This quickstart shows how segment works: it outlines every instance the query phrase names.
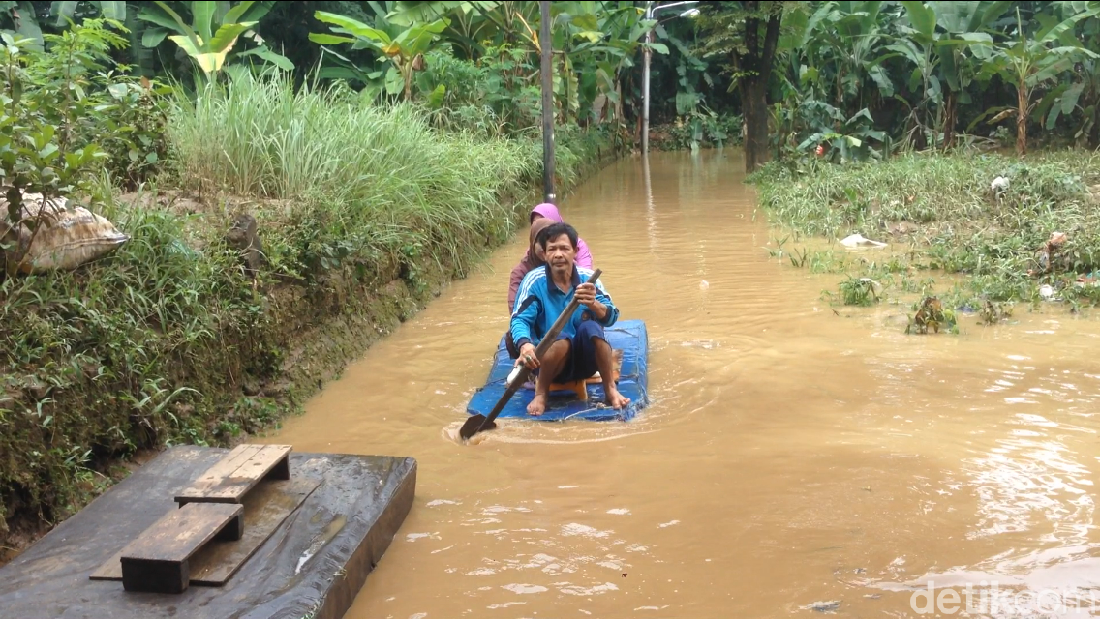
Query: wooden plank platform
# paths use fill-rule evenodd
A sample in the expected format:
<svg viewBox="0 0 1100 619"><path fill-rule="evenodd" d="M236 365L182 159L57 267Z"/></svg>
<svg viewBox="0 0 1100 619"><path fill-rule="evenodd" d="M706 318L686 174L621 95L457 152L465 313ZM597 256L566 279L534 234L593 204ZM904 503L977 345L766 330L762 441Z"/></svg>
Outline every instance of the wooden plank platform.
<svg viewBox="0 0 1100 619"><path fill-rule="evenodd" d="M268 482L262 484L246 495L242 503L244 510L244 534L239 542L215 539L203 546L190 560L190 586L222 586L301 504L319 485L319 480L299 477L291 480ZM109 580L122 581L121 549L88 577L93 580Z"/></svg>
<svg viewBox="0 0 1100 619"><path fill-rule="evenodd" d="M292 448L288 445L262 445L244 444L235 448L191 485L178 492L174 499L182 506L190 502L239 503L247 493L263 479L278 480L290 480L289 457Z"/></svg>
<svg viewBox="0 0 1100 619"><path fill-rule="evenodd" d="M417 464L414 458L292 453L290 457L294 480L307 479L319 484L221 587L191 586L181 594L127 592L119 581L89 580L90 574L169 511L178 510L173 493L195 481L227 454L230 450L193 446L177 446L159 455L66 520L0 570L0 617L64 617L68 619L223 619L227 617L339 619L343 617L411 510L415 492ZM246 514L252 494L261 492L266 481L245 497ZM192 574L197 572L197 558L192 558Z"/></svg>
<svg viewBox="0 0 1100 619"><path fill-rule="evenodd" d="M194 503L169 512L126 546L120 553L122 581L126 591L145 591L165 593L180 593L188 588L190 581L190 558L204 545L216 537L229 541L239 541L243 533L243 506L238 504Z"/></svg>

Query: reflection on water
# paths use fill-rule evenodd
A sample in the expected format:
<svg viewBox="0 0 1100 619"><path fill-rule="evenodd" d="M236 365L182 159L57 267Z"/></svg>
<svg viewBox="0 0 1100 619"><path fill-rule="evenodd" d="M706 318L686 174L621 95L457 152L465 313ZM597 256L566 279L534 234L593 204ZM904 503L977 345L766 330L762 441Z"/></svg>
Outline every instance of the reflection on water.
<svg viewBox="0 0 1100 619"><path fill-rule="evenodd" d="M987 454L965 461L964 467L978 493L978 519L970 536L975 537L1028 530L1033 517L1044 517L1053 528L1043 536L1043 541L1072 544L1087 541L1094 507L1090 492L1092 481L1086 478L1091 472L1084 464L1075 460L1073 453L1057 440L1050 440L1045 431L1020 428L1009 431L1013 438L1002 438ZM1040 416L1020 414L1016 416L1022 426L1034 428L1058 428Z"/></svg>
<svg viewBox="0 0 1100 619"><path fill-rule="evenodd" d="M971 616L1023 616L1020 592L1056 592L1070 617L1069 601L1100 592L1100 551L1095 531L1093 491L1100 446L1093 421L1100 376L1092 360L1100 326L1088 318L1017 308L1015 325L982 326L974 316L962 315L962 335L905 336L907 305L833 309L821 296L843 277L808 273L770 258L766 249L774 236L743 183L743 159L730 151L652 155L648 166L636 158L612 165L563 202L561 212L584 236L624 317L645 319L650 339L650 405L630 424L507 420L465 445L454 439L470 396L483 382L508 317L501 314L509 270L525 251L525 232L467 280L453 283L433 304L373 348L268 441L293 444L295 450L413 456L419 464L415 507L347 617L545 617L549 616L760 617L807 615L919 617L917 591L967 591L1004 604Z"/></svg>

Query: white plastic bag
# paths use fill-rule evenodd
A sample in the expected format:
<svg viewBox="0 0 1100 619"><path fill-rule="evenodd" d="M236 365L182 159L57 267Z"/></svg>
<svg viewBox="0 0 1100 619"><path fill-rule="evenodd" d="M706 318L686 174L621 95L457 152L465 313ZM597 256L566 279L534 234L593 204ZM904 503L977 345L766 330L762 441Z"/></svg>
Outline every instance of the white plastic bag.
<svg viewBox="0 0 1100 619"><path fill-rule="evenodd" d="M861 234L857 233L844 238L840 242L845 248L852 249L880 249L886 247L886 243L871 240L864 237Z"/></svg>

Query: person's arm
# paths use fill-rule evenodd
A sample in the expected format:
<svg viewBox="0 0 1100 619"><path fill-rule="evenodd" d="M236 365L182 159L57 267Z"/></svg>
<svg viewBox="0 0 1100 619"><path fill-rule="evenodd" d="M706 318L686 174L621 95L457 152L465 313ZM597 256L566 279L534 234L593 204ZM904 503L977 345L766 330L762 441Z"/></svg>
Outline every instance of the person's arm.
<svg viewBox="0 0 1100 619"><path fill-rule="evenodd" d="M591 313L593 319L604 327L609 327L615 324L619 315L619 311L599 280L595 284L595 298L594 302L586 306Z"/></svg>
<svg viewBox="0 0 1100 619"><path fill-rule="evenodd" d="M597 289L596 300L596 307L602 306L604 310L601 315L597 313L596 318L598 323L605 327L610 327L616 323L619 316L619 310L614 304L611 298L603 288L602 283L598 281L596 284Z"/></svg>
<svg viewBox="0 0 1100 619"><path fill-rule="evenodd" d="M510 323L510 331L517 350L522 348L526 343L535 344L532 340L532 326L537 318L539 311L539 300L536 295L532 294L526 298L520 301L520 305L512 315Z"/></svg>
<svg viewBox="0 0 1100 619"><path fill-rule="evenodd" d="M515 311L515 298L524 275L520 273L519 267L516 267L511 271L508 295L508 310L509 314Z"/></svg>
<svg viewBox="0 0 1100 619"><path fill-rule="evenodd" d="M578 239L578 247L577 254L575 258L575 263L581 267L591 269L593 268L594 259L588 246L582 239Z"/></svg>

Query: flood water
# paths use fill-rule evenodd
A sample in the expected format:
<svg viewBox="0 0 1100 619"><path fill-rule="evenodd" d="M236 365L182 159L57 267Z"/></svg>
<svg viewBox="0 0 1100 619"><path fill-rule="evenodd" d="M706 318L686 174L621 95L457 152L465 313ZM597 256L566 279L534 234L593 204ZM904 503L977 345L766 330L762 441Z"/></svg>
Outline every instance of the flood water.
<svg viewBox="0 0 1100 619"><path fill-rule="evenodd" d="M820 296L843 276L813 275L770 258L765 248L775 233L755 205L738 150L652 155L648 172L636 157L611 166L562 201L562 213L588 243L623 318L645 319L651 344L649 360L652 404L629 423L507 421L477 444L462 446L447 437L466 418L465 405L487 375L491 357L507 323L507 273L525 250L526 230L469 279L453 283L431 305L379 343L266 441L292 444L296 451L416 457L419 466L414 508L349 612L347 618L556 617L815 617L826 611L848 617L922 617L930 581L949 611L970 599L973 616L1035 617L1026 606L1064 600L1063 616L1100 599L1100 551L1093 513L1100 443L1094 418L1100 382L1098 322L1052 309L1037 313L1018 307L1011 323L989 327L961 318L962 335L905 336L905 306L835 308Z"/></svg>

